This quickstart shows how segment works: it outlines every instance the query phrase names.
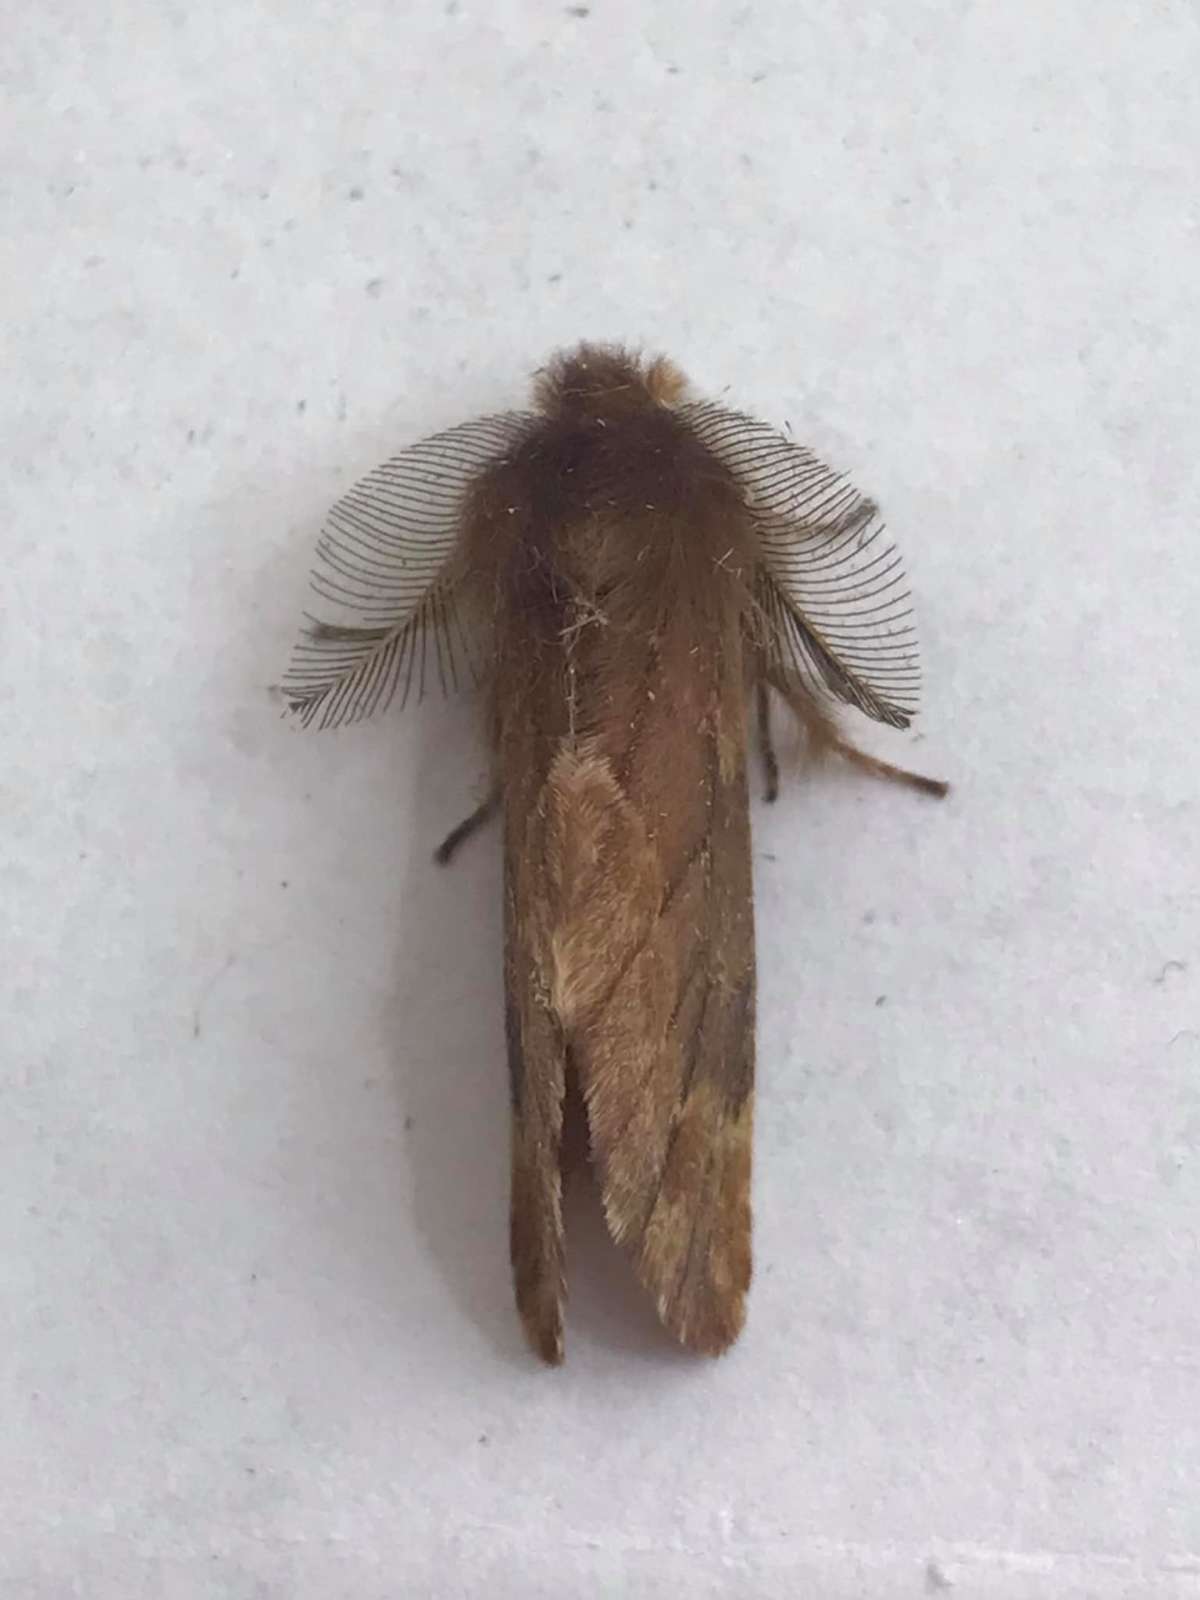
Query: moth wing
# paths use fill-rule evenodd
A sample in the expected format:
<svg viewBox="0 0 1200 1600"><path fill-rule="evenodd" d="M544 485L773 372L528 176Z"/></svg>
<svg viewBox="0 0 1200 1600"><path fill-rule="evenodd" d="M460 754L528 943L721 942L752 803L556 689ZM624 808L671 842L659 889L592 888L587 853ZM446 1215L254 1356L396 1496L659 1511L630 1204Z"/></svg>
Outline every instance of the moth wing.
<svg viewBox="0 0 1200 1600"><path fill-rule="evenodd" d="M368 473L330 510L318 541L311 585L316 601L281 684L289 706L305 726L332 727L366 718L401 694L402 703L435 673L444 690L458 682L458 657L477 675L480 655L475 619L464 615L463 575L454 561L470 488L486 468L505 457L525 437L536 419L530 414L512 412L481 417L427 438Z"/></svg>
<svg viewBox="0 0 1200 1600"><path fill-rule="evenodd" d="M681 408L680 414L703 444L733 474L755 525L761 554L755 589L761 648L767 673L820 698L834 698L896 728L906 728L918 709L920 674L915 628L901 556L888 537L876 505L805 448L754 418L703 401Z"/></svg>
<svg viewBox="0 0 1200 1600"><path fill-rule="evenodd" d="M537 718L522 716L511 723L508 771L513 786L504 807L504 964L506 1040L512 1117L511 1136L510 1248L516 1303L531 1345L544 1360L555 1365L563 1359L563 1327L566 1290L564 1228L562 1208L562 1154L566 1088L566 1043L560 1021L547 1001L547 976L550 960L542 874L546 847L545 818L537 803L544 776L534 764L538 733Z"/></svg>
<svg viewBox="0 0 1200 1600"><path fill-rule="evenodd" d="M613 720L628 729L624 750L561 756L551 773L546 808L548 863L570 859L570 882L559 887L550 980L587 1111L593 1160L611 1234L628 1252L666 1327L681 1343L701 1353L718 1354L738 1337L751 1273L750 1181L754 1059L754 942L741 650L736 634L705 657L668 633L654 644L641 716Z"/></svg>
<svg viewBox="0 0 1200 1600"><path fill-rule="evenodd" d="M629 1239L639 1277L654 1296L662 1322L686 1346L705 1354L721 1354L737 1337L743 1325L752 1264L750 1181L752 1149L755 985L748 807L743 772L727 779L715 772L707 838L701 849L693 894L694 920L682 904L670 929L678 963L670 1035L663 1039L656 1070L659 1092L679 1093L668 1119L659 1119L655 1140L660 1149L656 1173L643 1179ZM618 1190L619 1153L609 1161L605 1188L610 1218L620 1215L611 1202Z"/></svg>

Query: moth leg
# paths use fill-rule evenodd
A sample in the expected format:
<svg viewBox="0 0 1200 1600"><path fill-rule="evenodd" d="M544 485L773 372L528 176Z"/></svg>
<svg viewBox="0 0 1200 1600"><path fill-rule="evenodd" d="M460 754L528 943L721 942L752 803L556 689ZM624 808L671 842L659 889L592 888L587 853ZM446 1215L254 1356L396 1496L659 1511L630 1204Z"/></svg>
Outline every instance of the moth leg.
<svg viewBox="0 0 1200 1600"><path fill-rule="evenodd" d="M867 774L904 785L939 798L945 797L950 787L948 783L889 763L860 750L842 735L833 717L811 697L773 673L769 681L781 694L804 726L810 755L817 760L832 754L839 756L853 766Z"/></svg>
<svg viewBox="0 0 1200 1600"><path fill-rule="evenodd" d="M461 845L495 815L500 806L501 794L499 787L495 785L480 805L449 832L434 853L434 859L441 865L448 864Z"/></svg>
<svg viewBox="0 0 1200 1600"><path fill-rule="evenodd" d="M768 802L773 802L777 799L779 790L779 765L771 733L769 687L766 679L760 676L756 681L757 736L765 777L764 799Z"/></svg>

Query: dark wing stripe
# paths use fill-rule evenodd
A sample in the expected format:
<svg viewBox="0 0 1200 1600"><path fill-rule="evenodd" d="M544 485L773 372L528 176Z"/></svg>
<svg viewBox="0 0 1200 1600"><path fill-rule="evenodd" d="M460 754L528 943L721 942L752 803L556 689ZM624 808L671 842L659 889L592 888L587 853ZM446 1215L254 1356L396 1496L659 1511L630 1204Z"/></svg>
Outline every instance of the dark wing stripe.
<svg viewBox="0 0 1200 1600"><path fill-rule="evenodd" d="M708 945L704 942L697 953L698 958L689 969L688 975L681 987L676 1017L693 992L695 983L704 985L694 1024L689 1030L684 1057L684 1067L679 1099L671 1127L664 1145L655 1180L644 1201L640 1223L636 1231L640 1236L646 1232L658 1207L666 1177L670 1169L701 1052L704 1024L713 990L708 964Z"/></svg>
<svg viewBox="0 0 1200 1600"><path fill-rule="evenodd" d="M704 861L710 842L706 836L695 845L677 876L668 884L661 899L655 920L649 924L641 938L635 942L624 956L610 985L597 1004L602 1009L610 1005L630 971L657 936L656 924L666 914L676 897L686 886L696 866Z"/></svg>

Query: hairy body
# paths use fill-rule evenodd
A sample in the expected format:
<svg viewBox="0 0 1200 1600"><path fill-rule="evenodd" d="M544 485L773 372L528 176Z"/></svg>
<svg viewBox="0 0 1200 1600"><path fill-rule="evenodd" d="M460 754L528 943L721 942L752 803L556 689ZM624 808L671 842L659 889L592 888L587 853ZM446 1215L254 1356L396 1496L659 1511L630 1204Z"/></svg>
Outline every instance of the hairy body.
<svg viewBox="0 0 1200 1600"><path fill-rule="evenodd" d="M769 695L777 692L799 716L813 754L838 753L870 771L939 794L946 787L860 753L840 735L828 702L839 699L892 726L906 726L915 700L915 652L898 555L881 541L876 509L799 447L744 416L683 398L684 379L666 360L642 362L617 349L584 345L551 363L536 385L536 412L484 418L424 442L363 480L331 513L313 586L344 615L316 623L298 650L288 684L296 711L325 725L366 715L398 688L424 682L432 638L439 675L454 674L454 638L474 635L477 672L485 687L494 773L492 798L442 844L442 861L492 809L503 811L506 1027L512 1106L511 1244L517 1305L533 1346L547 1362L562 1360L566 1285L562 1198L565 1111L580 1102L609 1228L653 1298L665 1327L687 1348L714 1355L741 1331L750 1276L755 965L747 770L747 707L753 694L772 799L778 772L769 737Z"/></svg>

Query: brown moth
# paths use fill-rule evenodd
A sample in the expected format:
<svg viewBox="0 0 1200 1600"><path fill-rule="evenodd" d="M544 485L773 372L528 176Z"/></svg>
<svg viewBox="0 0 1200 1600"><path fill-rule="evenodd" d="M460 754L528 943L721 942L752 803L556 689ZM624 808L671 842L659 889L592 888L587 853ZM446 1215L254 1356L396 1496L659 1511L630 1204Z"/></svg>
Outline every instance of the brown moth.
<svg viewBox="0 0 1200 1600"><path fill-rule="evenodd" d="M755 964L747 777L748 708L753 703L770 799L778 786L769 722L772 691L796 713L813 755L837 754L865 770L940 796L946 785L875 760L846 741L832 715L837 701L899 729L914 715L919 673L903 572L873 505L796 443L747 416L686 396L683 376L667 361L588 344L554 358L535 380L535 410L484 417L420 442L369 474L333 508L320 540L313 585L322 605L297 648L283 687L301 722L326 727L358 719L436 678L452 685L463 662L485 688L494 782L489 799L442 843L441 861L496 809L503 813L506 1026L512 1109L511 1249L517 1305L533 1348L549 1363L562 1360L565 1286L562 1198L565 1111L580 1102L608 1225L671 1333L690 1350L716 1355L738 1337L751 1273L751 1132L754 1066Z"/></svg>

